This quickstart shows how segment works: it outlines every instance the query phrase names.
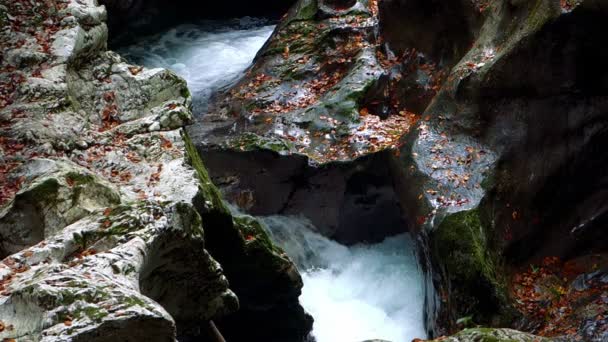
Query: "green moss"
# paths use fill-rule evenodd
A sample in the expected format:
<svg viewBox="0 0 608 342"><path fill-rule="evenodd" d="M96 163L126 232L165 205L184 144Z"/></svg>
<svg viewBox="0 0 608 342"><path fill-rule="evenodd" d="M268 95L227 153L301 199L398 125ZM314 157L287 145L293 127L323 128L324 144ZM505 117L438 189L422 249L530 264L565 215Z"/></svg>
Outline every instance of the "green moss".
<svg viewBox="0 0 608 342"><path fill-rule="evenodd" d="M191 92L190 92L188 87L187 86L183 86L181 90L181 96L187 99L191 98Z"/></svg>
<svg viewBox="0 0 608 342"><path fill-rule="evenodd" d="M214 210L222 213L229 214L228 210L224 205L219 191L212 182L210 177L197 150L186 131L182 129L181 133L185 146L187 159L190 165L196 170L199 180L199 188L202 194L206 210Z"/></svg>
<svg viewBox="0 0 608 342"><path fill-rule="evenodd" d="M273 244L268 235L264 229L259 222L255 218L248 216L239 216L234 218L234 224L236 229L238 229L246 240L249 240L248 244L257 244L261 247L265 249L270 253L277 252L281 253L283 251Z"/></svg>
<svg viewBox="0 0 608 342"><path fill-rule="evenodd" d="M88 303L98 303L110 298L110 294L105 291L103 287L94 287L89 283L76 280L70 282L73 286L61 288L56 293L54 289L48 291L35 285L29 287L23 290L24 292L28 292L38 297L38 304L42 307L50 310L59 306L64 307L68 306L78 301L82 301Z"/></svg>
<svg viewBox="0 0 608 342"><path fill-rule="evenodd" d="M290 21L313 20L318 10L317 0L304 0L299 3L299 7L295 10L295 14L290 20Z"/></svg>
<svg viewBox="0 0 608 342"><path fill-rule="evenodd" d="M252 151L260 149L270 150L281 154L290 152L294 148L292 144L282 140L270 138L262 137L256 134L247 132L241 135L237 138L229 141L226 147L242 151Z"/></svg>
<svg viewBox="0 0 608 342"><path fill-rule="evenodd" d="M449 214L431 234L430 238L434 259L441 264L451 285L452 292L450 300L453 304L456 317L472 316L474 322L488 322L492 315L499 314L498 318L506 320L511 316L507 299L505 282L499 271L498 257L491 242L491 233L488 226L484 224L479 209L472 210Z"/></svg>
<svg viewBox="0 0 608 342"><path fill-rule="evenodd" d="M59 188L59 184L57 180L53 178L49 178L37 184L33 187L27 192L27 196L31 198L35 202L44 202L51 203L55 201L57 197L57 193Z"/></svg>
<svg viewBox="0 0 608 342"><path fill-rule="evenodd" d="M275 276L279 272L290 265L290 261L284 256L284 251L272 243L266 231L255 218L248 216L235 216L233 219L235 228L239 231L244 243L245 254L251 262L243 263L242 267L248 269L258 276L271 277Z"/></svg>
<svg viewBox="0 0 608 342"><path fill-rule="evenodd" d="M531 10L526 22L527 26L525 30L529 32L534 32L538 30L546 23L551 20L556 13L550 9L555 6L551 6L547 1L541 0L537 0L534 4L532 10Z"/></svg>
<svg viewBox="0 0 608 342"><path fill-rule="evenodd" d="M108 316L108 312L104 309L93 306L86 306L86 307L78 309L72 312L74 318L79 318L86 317L93 321L101 321L104 317Z"/></svg>
<svg viewBox="0 0 608 342"><path fill-rule="evenodd" d="M71 182L75 185L81 185L88 184L95 181L93 180L95 180L93 176L89 174L83 174L75 172L68 172L65 177L66 181Z"/></svg>
<svg viewBox="0 0 608 342"><path fill-rule="evenodd" d="M122 268L122 272L124 275L128 275L136 272L136 269L134 265L130 264L127 265Z"/></svg>
<svg viewBox="0 0 608 342"><path fill-rule="evenodd" d="M154 206L150 206L145 203L138 203L133 205L123 205L113 208L110 212L108 216L102 216L98 222L100 225L99 229L77 232L73 233L73 237L75 244L79 246L83 251L103 238L112 237L122 237L135 232L144 228L146 224L140 220L141 214L145 212L154 216L161 214L161 207Z"/></svg>
<svg viewBox="0 0 608 342"><path fill-rule="evenodd" d="M466 329L454 335L447 338L441 339L446 342L468 342L472 341L479 342L545 342L549 341L548 339L530 334L509 329L479 328L469 328L471 329Z"/></svg>
<svg viewBox="0 0 608 342"><path fill-rule="evenodd" d="M146 308L147 307L146 302L144 302L141 298L133 296L129 297L125 297L123 300L123 303L125 303L127 307L139 306L142 307Z"/></svg>
<svg viewBox="0 0 608 342"><path fill-rule="evenodd" d="M447 264L449 271L464 277L467 280L472 279L480 275L488 279L495 279L494 266L492 259L487 252L486 234L480 220L477 209L448 215L441 224L434 235L438 246L440 255Z"/></svg>

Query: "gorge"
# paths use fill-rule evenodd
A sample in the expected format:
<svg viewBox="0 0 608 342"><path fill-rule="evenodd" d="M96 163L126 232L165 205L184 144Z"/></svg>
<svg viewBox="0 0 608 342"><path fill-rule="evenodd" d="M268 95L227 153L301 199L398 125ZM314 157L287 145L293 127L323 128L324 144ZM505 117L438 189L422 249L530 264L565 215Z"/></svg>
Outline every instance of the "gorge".
<svg viewBox="0 0 608 342"><path fill-rule="evenodd" d="M407 341L608 341L608 267L605 190L608 75L603 68L608 52L603 33L608 29L608 7L602 0L453 0L330 0L202 2L187 0L48 0L0 1L2 55L0 73L0 151L0 338L9 341L316 341L320 342Z"/></svg>

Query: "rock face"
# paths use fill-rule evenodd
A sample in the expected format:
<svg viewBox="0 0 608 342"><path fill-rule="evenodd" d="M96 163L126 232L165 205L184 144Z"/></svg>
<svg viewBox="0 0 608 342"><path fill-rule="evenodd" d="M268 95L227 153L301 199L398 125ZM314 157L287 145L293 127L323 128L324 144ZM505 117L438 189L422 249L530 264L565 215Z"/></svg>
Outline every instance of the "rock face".
<svg viewBox="0 0 608 342"><path fill-rule="evenodd" d="M300 0L282 21L243 79L215 102L210 112L189 133L225 194L251 213L278 213L301 212L310 217L324 234L340 239L364 240L369 227L349 225L351 236L339 232L351 191L340 184L358 183L367 195L359 198L377 209L386 197L400 206L393 225L418 235L419 249L428 278L427 317L430 335L442 335L470 323L513 327L548 336L599 342L607 337L605 287L596 274L581 292L575 289L594 272L604 272L607 241L603 229L606 220L605 159L600 151L606 140L607 78L601 63L608 55L601 33L606 31L608 9L604 2L591 0L485 1L322 1ZM508 339L516 332L502 331L476 332L482 340ZM532 278L550 284L544 288L534 287ZM374 178L379 192L370 191ZM597 260L586 266L577 260ZM356 178L359 173L378 176Z"/></svg>
<svg viewBox="0 0 608 342"><path fill-rule="evenodd" d="M0 231L2 235L2 258L39 242L46 237L54 234L64 227L99 210L116 205L120 203L120 196L118 190L110 183L96 176L85 168L68 161L60 161L48 159L34 159L14 171L23 175L25 184L15 197L13 201L2 209L7 213L1 214Z"/></svg>
<svg viewBox="0 0 608 342"><path fill-rule="evenodd" d="M266 46L259 52L254 65L237 85L217 103L192 131L195 141L208 150L225 150L248 151L261 147L282 154L298 154L306 156L312 163L323 164L335 161L349 161L366 154L394 145L415 118L406 113L404 107L391 108L389 119L381 121L377 116L360 111L360 103L366 93L384 73L382 51L377 51L377 10L375 3L362 0L353 2L301 1L295 5L279 25Z"/></svg>
<svg viewBox="0 0 608 342"><path fill-rule="evenodd" d="M389 118L382 120L378 116L359 111L361 102L374 87L381 76L388 79L390 72L383 64L387 58L377 47L377 8L373 2L299 1L278 26L272 37L256 58L256 63L229 93L219 98L201 121L189 129L189 133L210 170L212 177L222 188L226 196L252 214L286 214L303 213L326 235L345 243L380 240L388 235L407 230L393 187L388 154L379 153L376 157L353 159L397 144L399 138L415 120L415 115L406 112L404 107L392 107L384 114ZM378 227L380 216L385 221Z"/></svg>
<svg viewBox="0 0 608 342"><path fill-rule="evenodd" d="M468 342L472 341L487 342L548 342L552 340L509 329L499 329L477 328L475 329L466 329L454 335L447 338L438 339L437 341L458 342Z"/></svg>
<svg viewBox="0 0 608 342"><path fill-rule="evenodd" d="M606 241L600 232L604 213L600 206L588 204L602 196L599 185L604 177L593 173L604 160L591 155L601 143L606 125L605 77L590 74L586 66L595 65L608 53L595 33L605 29L606 6L594 1L571 2L539 1L521 3L496 1L480 8L483 23L472 35L475 39L470 49L452 69L440 91L423 113L429 119L420 123L403 141L399 178L404 211L417 219L417 229L428 242L430 260L436 273L442 274L439 289L441 303L440 316L434 319L448 322L460 317L472 316L474 321L525 328L551 336L566 334L590 341L603 338L605 328L598 328L592 333L585 328L588 321L606 325L594 308L588 315L562 314L560 310L582 311L576 299L565 304L557 297L540 306L540 299L533 299L530 311L521 301L530 304L529 296L540 298L537 289L528 295L508 291L522 279L515 269L533 264L547 266L543 258L557 257L560 265L578 256L606 252ZM589 302L600 303L600 312L606 312L606 304L600 302L601 285L597 295L588 297ZM579 267L571 272L579 274L587 271ZM573 275L563 278L567 283L574 279Z"/></svg>
<svg viewBox="0 0 608 342"><path fill-rule="evenodd" d="M225 319L221 327L233 331L242 321L230 315L256 315L261 322L283 324L292 328L281 335L267 328L260 333L260 339L300 340L310 331L312 320L297 303L302 283L293 263L272 243L254 219L230 215L183 127L192 121L190 94L184 81L168 70L150 70L128 64L107 48L106 11L94 1L56 1L41 2L9 1L0 3L1 41L6 49L0 68L0 250L3 260L0 264L0 339L31 341L171 341L179 339L204 339L209 321ZM257 287L271 290L273 296L252 297L247 291L252 278Z"/></svg>

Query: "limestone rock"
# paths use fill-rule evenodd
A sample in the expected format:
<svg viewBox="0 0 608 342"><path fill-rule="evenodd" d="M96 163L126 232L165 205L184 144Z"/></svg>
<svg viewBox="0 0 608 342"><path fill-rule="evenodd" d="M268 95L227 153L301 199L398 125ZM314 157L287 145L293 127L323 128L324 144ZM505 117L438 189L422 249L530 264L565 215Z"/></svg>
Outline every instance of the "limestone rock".
<svg viewBox="0 0 608 342"><path fill-rule="evenodd" d="M120 203L120 196L117 189L110 183L98 177L88 170L68 161L61 161L46 159L34 159L21 166L21 170L15 170L25 177L24 184L11 203L0 211L0 240L2 244L0 256L5 257L37 243L58 232L64 227L103 208L111 207Z"/></svg>
<svg viewBox="0 0 608 342"><path fill-rule="evenodd" d="M238 307L236 296L228 289L228 283L219 265L204 249L204 238L200 218L194 208L185 204L164 207L154 203L141 202L135 205L115 207L110 213L98 212L65 228L59 233L32 247L6 258L1 265L2 285L3 292L0 298L0 316L6 329L0 333L0 338L22 338L36 340L57 340L106 341L109 337L128 341L144 340L165 341L175 339L175 321L208 320Z"/></svg>
<svg viewBox="0 0 608 342"><path fill-rule="evenodd" d="M510 329L500 329L478 328L474 329L466 329L452 336L438 340L449 342L469 342L471 341L486 342L548 342L553 340L525 333Z"/></svg>
<svg viewBox="0 0 608 342"><path fill-rule="evenodd" d="M201 124L192 127L189 132L201 151L254 151L258 149L270 149L283 155L298 154L309 158L311 163L325 164L334 161L348 161L392 144L393 140L383 131L405 131L409 126L406 117L393 116L390 121L383 122L373 115L360 114L362 100L368 90L384 71L378 56L374 32L378 16L374 15L375 5L365 0L350 2L345 6L327 2L303 1L297 3L278 26L270 39L258 54L254 66L230 91L212 106L210 113L203 118ZM375 139L377 144L369 143Z"/></svg>
<svg viewBox="0 0 608 342"><path fill-rule="evenodd" d="M213 321L239 310L238 300L232 288L245 288L249 279L235 277L229 282L223 269L209 251L220 250L235 255L240 259L222 258L234 273L234 265L247 265L252 268L250 275L262 287L273 285L276 277L289 275L291 280L274 286L283 302L264 297L268 310L260 312L259 318L267 322L290 309L300 314L289 321L305 335L312 324L297 300L302 283L290 260L273 246L257 250L259 258L274 264L261 264L249 258L245 236L240 233L183 128L192 121L191 97L184 80L167 70L147 69L126 63L118 54L107 51L106 11L93 0L53 0L44 2L5 2L0 9L0 20L17 23L0 32L0 39L5 43L8 57L0 61L0 207L0 241L3 260L0 264L0 338L39 341L172 341L185 338L201 338L201 331ZM239 237L243 243L235 243L217 231Z"/></svg>

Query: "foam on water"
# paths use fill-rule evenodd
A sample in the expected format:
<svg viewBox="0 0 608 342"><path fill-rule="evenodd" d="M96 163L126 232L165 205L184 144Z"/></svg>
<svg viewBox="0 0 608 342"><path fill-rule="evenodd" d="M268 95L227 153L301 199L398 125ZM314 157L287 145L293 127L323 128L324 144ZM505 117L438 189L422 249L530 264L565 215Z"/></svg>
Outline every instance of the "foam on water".
<svg viewBox="0 0 608 342"><path fill-rule="evenodd" d="M273 240L283 248L301 270L304 286L300 300L302 305L315 319L313 334L318 342L358 342L370 339L382 339L398 342L426 337L423 321L423 302L422 275L413 252L414 247L409 235L404 234L389 238L378 244L347 247L330 240L314 232L314 227L307 219L281 216L270 216L262 219Z"/></svg>
<svg viewBox="0 0 608 342"><path fill-rule="evenodd" d="M141 38L137 43L118 50L130 62L152 68L166 68L171 69L187 81L194 100L194 110L196 114L204 112L206 103L214 91L229 84L239 77L244 70L250 65L255 55L272 33L274 26L266 25L264 21L251 18L244 18L228 21L204 21L194 24L186 24L175 27L157 35Z"/></svg>

